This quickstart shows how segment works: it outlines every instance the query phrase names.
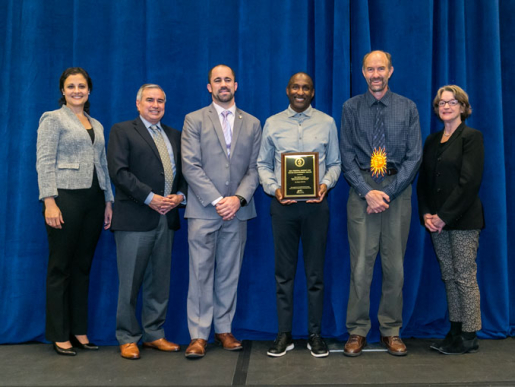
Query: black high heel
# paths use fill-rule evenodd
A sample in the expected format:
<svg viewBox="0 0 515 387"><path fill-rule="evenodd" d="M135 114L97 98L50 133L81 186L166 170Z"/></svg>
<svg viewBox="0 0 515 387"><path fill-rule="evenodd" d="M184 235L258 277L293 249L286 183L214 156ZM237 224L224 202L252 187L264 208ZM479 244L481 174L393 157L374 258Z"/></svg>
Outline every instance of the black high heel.
<svg viewBox="0 0 515 387"><path fill-rule="evenodd" d="M78 352L74 351L73 347L67 348L63 348L59 347L54 341L53 346L53 347L57 354L65 356L76 356Z"/></svg>
<svg viewBox="0 0 515 387"><path fill-rule="evenodd" d="M74 347L87 350L98 350L99 348L98 346L93 343L90 342L85 344L80 343L80 341L73 335L70 336L70 341Z"/></svg>

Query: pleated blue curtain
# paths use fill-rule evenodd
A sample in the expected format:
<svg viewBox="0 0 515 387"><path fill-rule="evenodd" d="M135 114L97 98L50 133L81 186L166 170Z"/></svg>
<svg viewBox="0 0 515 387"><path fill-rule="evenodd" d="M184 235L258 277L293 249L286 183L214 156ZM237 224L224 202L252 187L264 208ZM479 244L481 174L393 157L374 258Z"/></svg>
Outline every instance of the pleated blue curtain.
<svg viewBox="0 0 515 387"><path fill-rule="evenodd" d="M515 27L510 19L515 11L515 0L246 0L115 0L0 0L1 81L0 106L0 182L0 216L0 344L44 339L47 242L38 194L35 166L36 131L41 113L58 108L58 78L64 69L71 66L85 67L92 77L91 114L103 124L107 138L112 124L136 117L135 95L141 83L159 83L167 93L165 123L181 130L185 114L211 103L206 87L208 69L222 62L234 68L239 86L236 96L238 106L263 121L288 106L285 90L289 76L298 71L307 71L315 80L315 107L333 116L339 126L342 104L350 97L367 91L361 72L361 57L373 48L391 52L395 70L390 83L392 90L414 100L419 110L423 137L442 128L430 105L438 87L454 82L468 91L474 112L467 122L484 133L486 156L481 197L484 203L487 226L481 235L478 268L483 324L482 337L498 338L513 334L515 326L515 290L514 237L514 205L510 195L515 189L514 162L515 80L511 75L514 59ZM256 194L258 217L249 222L249 236L240 281L234 331L243 339L271 339L276 333L274 258L269 207L271 199L259 188ZM430 337L444 334L448 328L445 293L429 236L418 222L416 201L414 196L412 223L405 261L404 312L403 336ZM350 274L346 219L347 182L342 178L330 194L331 218L326 260L326 280L323 331L325 336L346 338L345 322ZM116 344L114 333L118 284L114 238L110 232L103 232L92 268L90 292L90 338L97 343ZM165 327L168 338L185 344L189 339L186 320L188 264L187 228L185 220L176 235L173 253L169 311ZM307 335L307 306L302 256L296 278L294 336ZM371 308L373 327L369 340L378 340L376 313L381 292L381 273L379 259L375 267Z"/></svg>

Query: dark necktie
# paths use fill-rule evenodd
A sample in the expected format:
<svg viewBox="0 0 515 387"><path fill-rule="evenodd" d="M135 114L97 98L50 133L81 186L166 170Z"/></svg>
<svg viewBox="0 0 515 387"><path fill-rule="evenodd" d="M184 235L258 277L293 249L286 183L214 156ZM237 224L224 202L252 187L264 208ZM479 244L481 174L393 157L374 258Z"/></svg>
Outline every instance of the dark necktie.
<svg viewBox="0 0 515 387"><path fill-rule="evenodd" d="M374 126L372 146L375 152L377 152L381 150L385 151L385 134L384 125L383 110L380 101L375 102L376 108L376 112ZM384 175L380 173L375 173L377 174L372 175L373 179L378 183L382 182L384 178Z"/></svg>
<svg viewBox="0 0 515 387"><path fill-rule="evenodd" d="M153 139L155 143L157 148L163 165L165 177L164 197L170 194L172 190L173 180L173 170L171 162L169 153L160 130L156 125L151 125L150 128L154 134Z"/></svg>

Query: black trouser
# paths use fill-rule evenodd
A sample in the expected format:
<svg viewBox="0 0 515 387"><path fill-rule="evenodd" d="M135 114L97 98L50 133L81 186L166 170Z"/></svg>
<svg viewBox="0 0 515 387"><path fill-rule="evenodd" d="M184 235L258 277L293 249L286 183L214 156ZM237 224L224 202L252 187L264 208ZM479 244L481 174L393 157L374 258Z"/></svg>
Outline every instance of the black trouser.
<svg viewBox="0 0 515 387"><path fill-rule="evenodd" d="M309 333L321 333L321 324L323 309L324 285L323 287L325 253L329 219L329 208L326 198L320 203L310 203L300 202L289 205L282 205L276 199L272 199L271 208L272 224L275 252L275 270L279 332L291 332L292 328L294 282L298 258L299 243L302 239L304 265L307 283L308 303L308 327Z"/></svg>
<svg viewBox="0 0 515 387"><path fill-rule="evenodd" d="M102 229L105 205L104 192L98 187L98 182L94 178L94 184L88 189L69 190L59 189L56 203L62 214L64 223L61 229L55 229L46 225L49 245L49 257L47 277L46 338L50 341L55 342L67 341L71 335L82 335L87 334L88 319L88 303L89 273L96 246Z"/></svg>

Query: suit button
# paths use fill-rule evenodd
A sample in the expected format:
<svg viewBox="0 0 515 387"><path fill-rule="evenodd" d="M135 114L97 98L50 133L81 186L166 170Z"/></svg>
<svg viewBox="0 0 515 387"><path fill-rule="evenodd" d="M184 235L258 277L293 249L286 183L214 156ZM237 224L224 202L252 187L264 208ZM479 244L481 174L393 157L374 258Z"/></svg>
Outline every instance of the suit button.
<svg viewBox="0 0 515 387"><path fill-rule="evenodd" d="M229 185L229 181L226 181L225 184L227 187Z"/></svg>
<svg viewBox="0 0 515 387"><path fill-rule="evenodd" d="M229 166L229 164L224 165L228 168Z"/></svg>
<svg viewBox="0 0 515 387"><path fill-rule="evenodd" d="M438 171L436 175L437 177L441 176L441 173L439 172Z"/></svg>
<svg viewBox="0 0 515 387"><path fill-rule="evenodd" d="M437 161L441 161L441 157L439 157L438 156Z"/></svg>
<svg viewBox="0 0 515 387"><path fill-rule="evenodd" d="M435 191L438 193L442 192L441 191L441 188L439 188Z"/></svg>

